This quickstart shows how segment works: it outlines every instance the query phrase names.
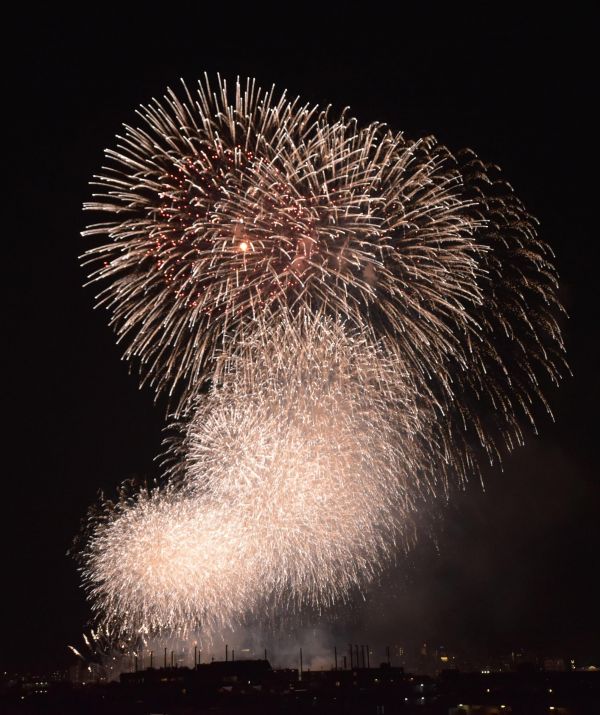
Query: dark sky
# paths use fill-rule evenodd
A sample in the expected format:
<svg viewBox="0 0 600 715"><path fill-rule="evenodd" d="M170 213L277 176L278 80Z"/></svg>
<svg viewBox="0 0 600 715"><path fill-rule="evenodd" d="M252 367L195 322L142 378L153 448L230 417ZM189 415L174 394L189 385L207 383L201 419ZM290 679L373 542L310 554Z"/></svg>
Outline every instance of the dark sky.
<svg viewBox="0 0 600 715"><path fill-rule="evenodd" d="M598 87L592 71L592 17L497 15L489 8L456 16L385 14L372 3L354 14L344 2L335 11L298 4L291 15L284 8L241 14L229 3L216 3L211 15L173 3L164 10L112 11L104 8L81 15L27 6L5 19L5 41L17 40L3 66L4 117L7 122L2 151L8 187L3 224L5 309L4 350L10 360L2 382L6 442L3 452L2 668L40 667L68 660L65 644L77 642L89 615L73 563L64 554L100 487L110 492L127 476L156 474L152 460L158 450L165 408L129 374L102 313L92 310L93 291L81 288L85 276L76 259L84 249L82 203L89 195L88 182L123 121L132 121L134 108L184 77L191 82L203 72L254 76L264 85L276 84L312 102L349 106L362 123L380 119L412 136L432 133L453 149L470 146L486 159L499 164L530 210L541 220L541 233L556 251L564 301L571 316L565 326L569 359L575 376L550 395L557 422L541 421L541 435L506 461L505 470L487 474L485 493L475 482L446 509L437 549L427 540L390 577L389 602L373 628L384 628L398 640L424 638L463 647L501 649L522 646L600 660L600 580L598 576L600 487L598 463L598 288L592 213L598 206L592 152L595 143L591 100Z"/></svg>

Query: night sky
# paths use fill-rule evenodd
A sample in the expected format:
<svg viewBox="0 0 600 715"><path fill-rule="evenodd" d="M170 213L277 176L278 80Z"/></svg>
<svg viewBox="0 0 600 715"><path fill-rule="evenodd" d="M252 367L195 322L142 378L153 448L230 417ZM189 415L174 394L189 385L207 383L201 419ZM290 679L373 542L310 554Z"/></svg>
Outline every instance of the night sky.
<svg viewBox="0 0 600 715"><path fill-rule="evenodd" d="M109 495L125 477L158 475L152 459L159 450L165 407L130 374L101 311L93 311L93 289L82 289L85 276L77 261L87 244L79 235L86 222L80 206L90 195L88 182L123 121L134 121L133 109L184 78L191 83L204 72L256 77L263 86L273 83L310 102L350 108L363 124L380 119L412 137L432 133L454 150L468 145L485 159L498 164L532 213L541 220L541 235L556 250L563 300L570 316L564 326L573 376L548 394L557 420L541 419L540 434L506 461L505 468L487 473L484 492L476 480L444 510L436 545L427 538L386 577L387 606L366 624L404 642L423 639L465 649L511 650L515 646L600 661L600 521L600 471L598 467L598 271L592 215L598 208L592 99L598 84L592 72L592 20L586 17L495 16L490 9L471 15L434 17L433 6L420 16L382 13L371 3L355 15L343 4L329 11L299 3L292 12L283 3L271 12L240 13L227 3L216 3L212 14L170 3L161 10L119 13L102 8L81 16L25 5L22 13L5 18L5 41L17 39L3 67L5 177L9 183L2 230L5 301L4 351L10 360L2 381L6 441L2 455L2 670L67 664L67 643L78 643L89 614L68 549L86 511L102 487Z"/></svg>

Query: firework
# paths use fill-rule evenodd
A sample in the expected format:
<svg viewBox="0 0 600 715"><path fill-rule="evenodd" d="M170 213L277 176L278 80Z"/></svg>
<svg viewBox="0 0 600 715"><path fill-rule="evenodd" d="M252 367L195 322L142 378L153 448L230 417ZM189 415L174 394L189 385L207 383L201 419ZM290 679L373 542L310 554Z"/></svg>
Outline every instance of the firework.
<svg viewBox="0 0 600 715"><path fill-rule="evenodd" d="M432 407L406 389L406 371L396 358L364 336L348 332L341 323L306 315L302 320L284 321L273 326L270 320L249 330L222 358L213 387L197 399L190 418L175 425L175 436L167 444L169 486L112 504L102 519L96 519L84 558L84 574L96 608L107 618L106 626L128 632L183 631L201 626L205 634L241 623L250 614L274 605L292 613L304 606L320 609L345 600L356 587L364 587L389 559L394 549L413 540L418 507L427 497L444 490L450 451L430 414Z"/></svg>
<svg viewBox="0 0 600 715"><path fill-rule="evenodd" d="M236 84L232 98L220 79L214 93L206 79L193 94L186 88L139 110L140 126L128 126L95 182L98 192L85 208L102 216L84 232L98 241L84 256L91 282L103 285L97 303L107 308L127 359L137 359L144 379L171 397L175 435L167 444L166 486L123 497L91 520L82 559L83 578L101 623L120 634L222 630L273 604L278 608L327 607L369 583L400 545L411 543L423 504L475 472L482 452L491 462L523 442L522 418L534 423L536 401L548 408L542 389L545 378L558 381L564 360L558 318L557 282L551 252L537 237L536 223L497 171L468 151L456 156L430 137L412 141L378 123L361 128L354 119L261 90L251 81Z"/></svg>
<svg viewBox="0 0 600 715"><path fill-rule="evenodd" d="M451 392L454 400L457 373L464 370L469 388L480 386L478 376L492 372L502 376L519 364L517 382L522 388L516 399L501 400L508 413L524 405L537 386L532 365L540 359L542 370L557 373L550 349L561 344L555 320L555 275L546 248L536 239L535 224L508 186L492 178L494 171L469 154L459 160L432 138L411 141L377 123L362 129L345 115L330 121L329 112L258 89L252 81L237 85L230 100L225 82L219 82L214 93L207 79L193 95L184 85L183 100L173 92L139 110L140 127L126 126L117 148L106 151L109 163L95 180L99 192L84 208L101 213L103 221L90 226L84 234L109 238L85 253L84 262L93 266L91 281L104 284L97 303L107 307L127 358L138 358L144 375L159 391L180 392L184 404L211 370L224 341L265 311L273 317L306 307L346 318L361 329L368 325L391 340L422 390ZM490 349L490 336L507 336L508 355Z"/></svg>
<svg viewBox="0 0 600 715"><path fill-rule="evenodd" d="M230 604L248 603L250 582L233 571L238 563L235 547L238 542L225 513L217 507L211 509L205 504L168 490L140 491L133 500L121 501L107 510L105 521L96 524L85 552L85 576L99 621L115 635L152 633L168 628L185 630L200 623L207 630L226 627Z"/></svg>

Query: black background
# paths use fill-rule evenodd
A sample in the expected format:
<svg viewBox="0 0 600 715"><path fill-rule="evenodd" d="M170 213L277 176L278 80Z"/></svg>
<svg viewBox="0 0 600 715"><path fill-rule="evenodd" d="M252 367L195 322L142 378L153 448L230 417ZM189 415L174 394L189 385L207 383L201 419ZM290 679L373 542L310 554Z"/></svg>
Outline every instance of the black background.
<svg viewBox="0 0 600 715"><path fill-rule="evenodd" d="M124 477L154 474L165 408L129 374L101 311L93 311L93 289L84 289L78 255L84 251L82 202L90 196L88 182L123 121L134 121L134 109L183 77L191 83L204 72L256 77L263 86L273 83L308 101L350 108L362 123L380 119L412 136L433 133L453 150L466 146L499 165L533 214L541 220L541 233L557 253L563 300L571 317L565 324L569 359L574 375L550 396L557 422L541 421L541 435L506 461L505 470L488 473L485 492L474 482L448 506L437 549L427 539L389 579L395 596L374 625L401 639L429 639L462 648L509 649L520 646L587 659L600 657L600 582L598 576L600 486L597 464L598 336L596 233L595 123L590 102L598 88L592 68L594 24L591 17L510 14L484 5L438 16L432 7L417 15L382 10L380 5L260 6L240 12L236 4L219 3L209 12L200 6L170 3L159 8L101 7L83 14L25 6L5 19L3 87L5 130L2 147L7 188L2 235L5 300L3 340L9 363L2 380L5 443L2 476L2 664L4 668L44 667L69 661L66 643L77 643L89 614L74 565L65 554L87 508L102 487L110 493Z"/></svg>

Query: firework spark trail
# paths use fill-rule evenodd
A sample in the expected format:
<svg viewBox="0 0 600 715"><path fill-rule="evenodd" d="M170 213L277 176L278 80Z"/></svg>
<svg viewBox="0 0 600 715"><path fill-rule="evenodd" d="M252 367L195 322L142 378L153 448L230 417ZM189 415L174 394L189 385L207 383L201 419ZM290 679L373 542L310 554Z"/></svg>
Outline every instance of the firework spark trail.
<svg viewBox="0 0 600 715"><path fill-rule="evenodd" d="M83 262L92 266L91 281L103 284L97 303L107 308L127 359L138 360L144 381L170 396L178 434L169 444L168 486L119 501L90 525L91 537L83 554L85 581L100 617L126 630L227 626L269 598L287 607L323 606L345 598L354 586L366 584L400 543L410 541L420 504L474 473L482 455L493 462L523 441L522 419L533 423L537 402L545 406L543 380L558 381L565 360L558 322L557 280L550 249L538 239L535 222L494 167L483 164L471 151L455 156L431 137L412 141L376 123L360 129L356 120L260 90L252 81L236 84L232 101L220 79L214 93L207 79L181 100L173 91L139 111L140 127L128 126L95 182L99 193L84 207L103 216L84 233L109 238L86 252ZM200 387L211 379L208 395L199 395Z"/></svg>

